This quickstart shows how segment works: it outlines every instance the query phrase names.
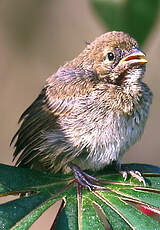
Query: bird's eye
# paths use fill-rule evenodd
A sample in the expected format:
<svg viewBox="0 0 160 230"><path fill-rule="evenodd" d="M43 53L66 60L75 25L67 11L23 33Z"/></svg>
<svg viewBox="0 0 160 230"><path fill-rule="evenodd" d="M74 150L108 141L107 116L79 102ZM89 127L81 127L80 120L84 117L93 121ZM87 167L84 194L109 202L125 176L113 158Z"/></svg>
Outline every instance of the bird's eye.
<svg viewBox="0 0 160 230"><path fill-rule="evenodd" d="M114 58L114 54L112 52L108 52L107 56L109 61L112 61Z"/></svg>

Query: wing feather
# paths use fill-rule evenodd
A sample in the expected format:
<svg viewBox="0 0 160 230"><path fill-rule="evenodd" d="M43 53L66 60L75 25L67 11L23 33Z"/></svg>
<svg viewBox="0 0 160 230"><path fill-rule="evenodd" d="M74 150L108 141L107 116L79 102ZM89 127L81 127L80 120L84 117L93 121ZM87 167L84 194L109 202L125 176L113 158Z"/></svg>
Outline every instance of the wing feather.
<svg viewBox="0 0 160 230"><path fill-rule="evenodd" d="M49 77L45 86L37 98L24 112L21 116L19 120L21 124L20 127L12 139L10 144L14 143L15 150L13 154L13 160L19 156L16 165L24 167L31 167L33 160L37 160L41 158L41 157L50 159L52 165L57 164L60 160L63 167L63 156L71 157L73 149L71 145L66 138L59 123L59 119L67 113L71 113L74 108L74 104L77 103L77 100L93 88L93 80L95 76L94 73L69 69L61 69L55 74Z"/></svg>

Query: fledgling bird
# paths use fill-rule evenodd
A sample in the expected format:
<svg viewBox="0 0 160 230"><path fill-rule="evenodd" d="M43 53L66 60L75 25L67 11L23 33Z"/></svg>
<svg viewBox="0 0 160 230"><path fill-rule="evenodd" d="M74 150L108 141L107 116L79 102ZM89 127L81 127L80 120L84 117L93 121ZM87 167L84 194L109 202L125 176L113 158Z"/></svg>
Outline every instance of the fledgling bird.
<svg viewBox="0 0 160 230"><path fill-rule="evenodd" d="M76 178L80 184L90 189L99 188L96 184L96 179L82 170L89 169L93 171L102 169L106 166L116 162L121 172L120 162L123 155L129 147L137 141L142 134L147 119L152 98L152 93L146 84L142 82L145 70L145 54L140 50L136 41L126 33L114 31L103 34L90 44L74 59L68 62L46 80L46 84L37 98L25 111L20 118L21 126L11 141L15 141L15 146L14 159L18 156L16 165L22 167L28 167L39 170L48 171L54 173L61 171L65 171L68 167L73 170ZM130 171L129 173L144 182L143 177L137 172ZM123 175L126 179L127 172L123 170Z"/></svg>

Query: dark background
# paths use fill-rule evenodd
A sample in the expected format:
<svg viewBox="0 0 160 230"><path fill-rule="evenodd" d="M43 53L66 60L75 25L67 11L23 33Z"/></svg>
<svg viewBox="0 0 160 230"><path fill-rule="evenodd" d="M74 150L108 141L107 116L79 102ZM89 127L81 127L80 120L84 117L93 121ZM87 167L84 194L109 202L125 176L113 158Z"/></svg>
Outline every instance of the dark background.
<svg viewBox="0 0 160 230"><path fill-rule="evenodd" d="M86 41L91 41L101 34L107 31L103 24L90 6L89 2L86 0L77 1L79 0L56 0L52 1L46 0L29 0L25 1L15 0L2 0L0 3L0 100L0 127L1 131L0 142L1 149L0 154L0 163L12 164L12 156L13 148L9 146L11 138L18 128L17 121L24 109L31 104L40 91L44 83L46 78L57 70L59 66L78 55L83 50ZM148 83L154 94L153 103L151 109L150 114L144 134L138 143L133 146L123 158L123 162L129 162L146 163L160 165L160 136L159 132L160 128L160 75L159 71L160 65L160 16L157 21L150 35L146 41L143 49L147 55L148 63L144 81ZM39 225L35 223L31 229L47 229L53 219L53 215L55 212L52 207L50 213L46 213L46 221L39 221Z"/></svg>

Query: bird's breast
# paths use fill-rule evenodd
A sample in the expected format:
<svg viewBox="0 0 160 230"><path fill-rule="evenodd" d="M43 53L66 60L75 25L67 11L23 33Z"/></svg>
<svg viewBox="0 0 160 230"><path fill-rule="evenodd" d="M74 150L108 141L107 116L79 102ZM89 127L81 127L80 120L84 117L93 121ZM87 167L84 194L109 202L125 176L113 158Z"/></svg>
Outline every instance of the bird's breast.
<svg viewBox="0 0 160 230"><path fill-rule="evenodd" d="M85 105L77 106L73 112L65 118L61 124L66 135L68 139L77 150L79 156L75 161L78 165L85 169L99 170L112 162L112 161L119 160L125 151L133 144L134 144L141 135L143 131L148 114L149 107L137 109L131 115L119 114L115 113L107 108L103 108L97 104L89 104Z"/></svg>

